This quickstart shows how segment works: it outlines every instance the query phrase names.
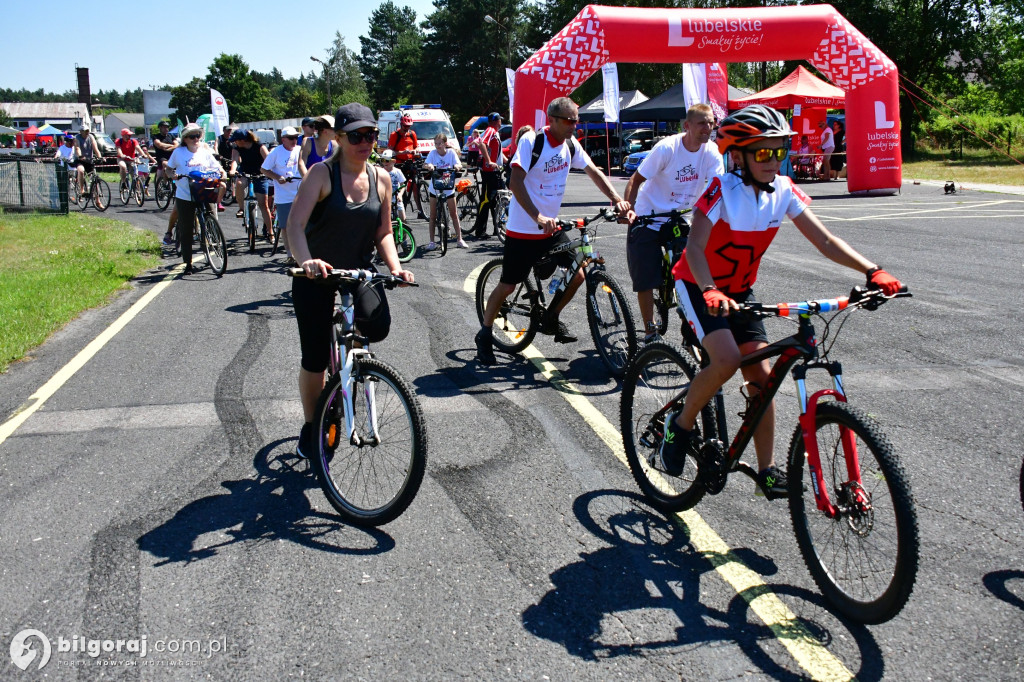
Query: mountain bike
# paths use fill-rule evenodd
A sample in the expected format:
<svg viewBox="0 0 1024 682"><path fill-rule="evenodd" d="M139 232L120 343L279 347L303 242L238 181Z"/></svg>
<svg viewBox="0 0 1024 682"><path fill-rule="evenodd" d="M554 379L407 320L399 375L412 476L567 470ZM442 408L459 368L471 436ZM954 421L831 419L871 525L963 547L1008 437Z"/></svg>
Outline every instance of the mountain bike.
<svg viewBox="0 0 1024 682"><path fill-rule="evenodd" d="M741 304L741 311L757 317L798 317L796 333L743 357L744 367L777 356L766 386L755 395L748 397L741 424L729 447L722 390L700 413L699 426L705 437L696 454L688 454L680 477L664 474L652 466L664 437L665 425L680 412L690 383L698 369L689 354L663 341L645 346L632 361L624 379L620 411L620 426L629 467L644 496L664 511L674 512L692 508L707 494L720 494L730 474L740 472L758 480L756 470L739 459L788 372L793 375L801 411L788 451L788 489L789 509L799 548L812 577L828 601L846 616L861 623L880 623L892 619L906 604L914 584L919 561L919 531L909 480L892 447L875 422L865 412L849 404L843 386L841 363L828 359L847 317L842 311L873 310L891 298L911 295L905 291L892 297L857 286L848 297L773 305ZM805 381L808 370L824 369L830 374L832 387L808 395ZM689 326L683 323L684 334L702 366L708 362ZM814 330L812 316L825 322L820 339ZM842 318L830 340L831 324Z"/></svg>
<svg viewBox="0 0 1024 682"><path fill-rule="evenodd" d="M175 192L175 187L172 179L163 175L156 179L154 190L154 200L157 206L161 211L165 210L172 200ZM168 168L164 172L171 172Z"/></svg>
<svg viewBox="0 0 1024 682"><path fill-rule="evenodd" d="M685 217L691 210L676 210L639 216L630 228L630 232L641 229L649 229L647 225L656 220L662 221L659 230L659 242L662 250L661 279L659 286L653 291L654 305L654 321L659 335L664 336L668 328L670 317L670 311L676 309L677 305L675 282L672 272L673 267L685 248L689 233L689 225Z"/></svg>
<svg viewBox="0 0 1024 682"><path fill-rule="evenodd" d="M340 305L336 307L331 334L331 347L326 383L317 403L313 425L316 443L311 462L326 498L345 520L357 526L378 526L394 520L410 505L420 487L427 462L427 439L422 411L411 385L393 368L375 357L355 327L354 299L359 283L380 283L390 290L405 283L401 278L368 270L334 270L325 280L340 293ZM291 268L288 272L292 277L306 276L302 268Z"/></svg>
<svg viewBox="0 0 1024 682"><path fill-rule="evenodd" d="M91 202L98 211L102 212L106 211L110 204L111 194L109 185L106 181L99 177L94 164L92 169L86 173L86 184L87 190L83 193L77 193L77 205L84 211Z"/></svg>
<svg viewBox="0 0 1024 682"><path fill-rule="evenodd" d="M478 213L480 199L483 195L483 185L478 175L479 167L469 167L466 172L469 177L465 177L458 180L455 184L457 211L461 223L465 224L476 219Z"/></svg>
<svg viewBox="0 0 1024 682"><path fill-rule="evenodd" d="M509 208L512 197L512 190L504 189L496 191L496 225L497 235L500 243L504 244L506 238Z"/></svg>
<svg viewBox="0 0 1024 682"><path fill-rule="evenodd" d="M123 205L127 205L130 199L134 198L138 206L143 207L145 200L145 190L139 170L136 163L128 163L125 177L120 180L119 185L119 194ZM148 165L146 172L148 175Z"/></svg>
<svg viewBox="0 0 1024 682"><path fill-rule="evenodd" d="M432 186L437 194L436 220L435 225L437 232L439 249L442 256L446 254L449 240L454 238L453 229L449 222L448 200L445 196L445 192L453 190L456 180L456 172L452 169L436 169L430 173Z"/></svg>
<svg viewBox="0 0 1024 682"><path fill-rule="evenodd" d="M238 170L238 175L244 178L247 182L247 186L246 193L242 202L242 214L243 226L246 232L247 237L248 249L250 253L255 252L258 232L257 217L259 214L259 209L254 191L253 180L262 177L261 175L251 175ZM266 230L266 226L264 226L264 233Z"/></svg>
<svg viewBox="0 0 1024 682"><path fill-rule="evenodd" d="M574 228L580 231L579 237L555 246L537 264L529 277L516 287L500 307L494 328L504 333L493 334L493 346L509 354L519 353L532 342L542 325L548 310L555 310L568 285L580 271L584 271L588 323L595 346L602 361L612 375L619 379L624 373L629 359L636 351L637 344L634 318L622 288L604 267L604 260L593 248L592 242L597 230L586 227L596 219L616 220L610 209L605 209L596 215L571 222L562 220L557 221L559 228L567 232ZM478 278L476 288L476 305L479 322L483 324L485 310L490 294L500 282L503 258L499 257L485 264ZM572 255L572 267L556 267L559 254ZM542 286L542 280L550 277L554 274L547 288Z"/></svg>
<svg viewBox="0 0 1024 682"><path fill-rule="evenodd" d="M177 175L177 179L188 178L192 200L195 204L195 220L193 224L192 235L187 236L183 234L180 218L175 225L175 248L179 255L181 250L181 240L190 236L199 243L209 265L217 277L222 277L226 271L227 255L226 243L216 215L216 211L210 209L210 203L215 202L221 178L220 174L206 176L197 172L186 176Z"/></svg>
<svg viewBox="0 0 1024 682"><path fill-rule="evenodd" d="M279 226L278 213L275 207L271 209L272 220L273 237L272 244L271 256L275 255L278 251L282 230L287 228L284 226ZM289 183L292 182L301 182L301 177L297 176L286 176L284 181Z"/></svg>

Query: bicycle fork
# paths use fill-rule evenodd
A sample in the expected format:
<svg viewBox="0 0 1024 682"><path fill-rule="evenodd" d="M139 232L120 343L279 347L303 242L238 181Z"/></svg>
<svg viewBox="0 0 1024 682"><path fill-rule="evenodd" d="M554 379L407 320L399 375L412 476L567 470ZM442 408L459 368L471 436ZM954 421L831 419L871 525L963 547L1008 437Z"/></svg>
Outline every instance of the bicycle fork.
<svg viewBox="0 0 1024 682"><path fill-rule="evenodd" d="M824 398L831 397L840 402L847 402L842 382L842 372L840 362L831 362L795 367L793 371L801 413L799 419L817 508L830 518L838 517L844 510L831 500L822 472L821 457L816 436L816 417L818 406ZM870 511L870 500L863 487L854 433L848 428L839 424L841 441L848 479L837 492L844 491L849 501L858 512ZM832 378L833 388L820 390L808 396L805 382L808 366L826 368Z"/></svg>
<svg viewBox="0 0 1024 682"><path fill-rule="evenodd" d="M345 419L345 428L351 445L358 447L379 445L381 440L379 435L375 399L375 382L371 380L363 380L363 390L366 403L366 413L363 436L356 432L353 395L355 388L355 382L352 374L360 356L369 356L370 352L364 348L353 348L348 351L347 360L342 368L341 375L341 387Z"/></svg>

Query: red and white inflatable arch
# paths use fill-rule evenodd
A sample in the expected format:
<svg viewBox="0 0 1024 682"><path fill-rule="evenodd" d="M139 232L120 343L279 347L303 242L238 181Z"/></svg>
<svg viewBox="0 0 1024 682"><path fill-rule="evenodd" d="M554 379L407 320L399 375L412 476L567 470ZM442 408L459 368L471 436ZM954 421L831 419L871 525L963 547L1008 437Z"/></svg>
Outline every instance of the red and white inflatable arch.
<svg viewBox="0 0 1024 682"><path fill-rule="evenodd" d="M846 136L849 191L854 192L896 192L902 184L897 69L891 61L830 5L764 8L694 9L629 8L588 5L562 30L516 70L514 90L513 130L524 124L544 126L546 104L555 97L568 95L606 62L661 63L778 61L806 59L846 93Z"/></svg>

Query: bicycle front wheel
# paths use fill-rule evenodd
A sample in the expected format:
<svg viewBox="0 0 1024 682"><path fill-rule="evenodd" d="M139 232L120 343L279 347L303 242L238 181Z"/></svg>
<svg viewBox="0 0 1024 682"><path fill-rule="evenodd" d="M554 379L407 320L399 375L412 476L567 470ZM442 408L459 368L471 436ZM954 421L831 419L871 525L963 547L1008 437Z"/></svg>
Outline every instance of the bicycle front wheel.
<svg viewBox="0 0 1024 682"><path fill-rule="evenodd" d="M508 217L509 205L510 200L509 195L511 193L506 194L507 190L497 192L499 193L496 199L496 227L497 235L500 243L504 244L506 237Z"/></svg>
<svg viewBox="0 0 1024 682"><path fill-rule="evenodd" d="M217 277L222 277L226 270L227 254L225 241L217 219L211 214L205 214L202 219L202 247L208 263Z"/></svg>
<svg viewBox="0 0 1024 682"><path fill-rule="evenodd" d="M171 201L174 193L174 184L167 178L162 177L157 180L155 191L155 202L157 206L161 211L166 209Z"/></svg>
<svg viewBox="0 0 1024 682"><path fill-rule="evenodd" d="M345 411L341 374L332 375L318 401L313 429L321 436L311 463L329 502L346 521L358 526L378 526L394 520L409 506L419 489L425 470L427 455L426 433L421 409L408 383L392 368L374 359L362 359L354 370L352 392L354 433L350 437L345 431Z"/></svg>
<svg viewBox="0 0 1024 682"><path fill-rule="evenodd" d="M439 249L442 256L445 255L448 249L448 238L447 205L438 197L437 206L437 218L435 226L438 231L439 243Z"/></svg>
<svg viewBox="0 0 1024 682"><path fill-rule="evenodd" d="M248 248L250 253L255 252L256 244L256 205L254 201L246 200L243 206L244 212L243 216L246 227Z"/></svg>
<svg viewBox="0 0 1024 682"><path fill-rule="evenodd" d="M540 311L536 303L539 295L532 277L528 276L526 280L517 286L501 305L494 323L493 345L506 353L518 353L530 345L540 328ZM497 258L485 264L478 277L475 296L478 319L482 325L488 299L499 283L503 265L503 258Z"/></svg>
<svg viewBox="0 0 1024 682"><path fill-rule="evenodd" d="M666 419L672 419L681 411L686 392L698 368L683 351L668 343L657 342L645 346L630 363L624 377L620 405L620 425L626 457L632 474L643 494L657 507L667 512L676 512L692 508L704 497L706 491L698 479L698 463L688 455L682 473L678 477L669 475L654 468L651 462L663 442ZM710 402L701 412L702 434L716 434L716 417L714 408Z"/></svg>
<svg viewBox="0 0 1024 682"><path fill-rule="evenodd" d="M132 187L128 178L120 179L119 186L119 195L123 205L127 205L131 196Z"/></svg>
<svg viewBox="0 0 1024 682"><path fill-rule="evenodd" d="M822 403L817 407L815 432L824 486L838 512L833 519L818 510L814 494L814 481L806 479L814 473L808 469L803 432L797 426L791 441L788 466L790 511L799 547L810 573L827 600L846 616L860 623L875 624L888 621L898 614L908 600L914 585L919 559L919 533L913 499L907 477L890 444L874 421L861 411L844 403ZM859 462L860 484L854 481L848 466L847 454ZM851 445L856 451L846 452Z"/></svg>
<svg viewBox="0 0 1024 682"><path fill-rule="evenodd" d="M72 172L69 180L68 189L68 199L69 205L78 205L80 201L80 195L77 180Z"/></svg>
<svg viewBox="0 0 1024 682"><path fill-rule="evenodd" d="M587 276L587 315L592 337L601 359L614 377L621 378L624 374L629 359L636 353L637 343L635 322L628 302L619 284L604 270L592 270Z"/></svg>
<svg viewBox="0 0 1024 682"><path fill-rule="evenodd" d="M141 178L136 178L133 184L133 190L136 203L140 208L145 204L145 190Z"/></svg>
<svg viewBox="0 0 1024 682"><path fill-rule="evenodd" d="M400 263L406 263L412 260L416 252L416 242L413 233L401 221L395 221L392 226L398 256Z"/></svg>
<svg viewBox="0 0 1024 682"><path fill-rule="evenodd" d="M92 202L98 211L103 212L110 206L111 194L109 185L105 180L99 179L92 184L91 190Z"/></svg>

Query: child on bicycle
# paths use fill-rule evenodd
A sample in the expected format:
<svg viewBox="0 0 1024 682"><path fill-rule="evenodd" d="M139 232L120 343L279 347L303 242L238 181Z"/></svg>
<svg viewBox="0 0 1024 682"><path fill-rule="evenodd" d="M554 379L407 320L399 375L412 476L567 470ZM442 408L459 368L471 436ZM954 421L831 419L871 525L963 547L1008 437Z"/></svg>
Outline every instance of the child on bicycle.
<svg viewBox="0 0 1024 682"><path fill-rule="evenodd" d="M383 168L390 175L393 193L392 198L393 209L397 210L398 217L405 224L406 218L404 207L404 197L406 186L406 179L401 170L396 167L396 162L394 151L390 149L385 149L380 155L380 160Z"/></svg>
<svg viewBox="0 0 1024 682"><path fill-rule="evenodd" d="M463 239L461 227L456 206L455 193L454 189L439 190L435 189L432 182L428 187L428 194L430 198L429 232L430 240L424 251L432 251L438 248L435 240L435 226L438 219L438 211L443 211L447 207L456 237L456 247L461 248L469 248ZM449 148L447 136L443 133L438 133L434 138L435 149L430 152L423 167L425 172L448 170L456 173L461 172L462 166L457 153L453 149Z"/></svg>
<svg viewBox="0 0 1024 682"><path fill-rule="evenodd" d="M903 284L830 232L807 207L811 200L790 179L777 174L781 161L787 156L793 131L778 110L754 104L722 120L716 137L720 152L730 154L736 170L714 179L695 205L688 244L683 257L673 269L677 292L686 320L708 355L711 363L696 374L688 390L682 411L668 422L664 440L655 460L655 467L673 476L681 476L687 455L698 459L702 440L696 426L697 415L740 366L741 357L767 345L767 337L761 320L732 314L741 304L755 301L752 290L760 261L786 216L827 259L865 274L869 286L893 296ZM758 493L772 499L787 496L787 478L775 465L773 456L775 417L774 404L769 406L753 434L758 464ZM767 360L740 369L752 395L768 382L769 364Z"/></svg>

